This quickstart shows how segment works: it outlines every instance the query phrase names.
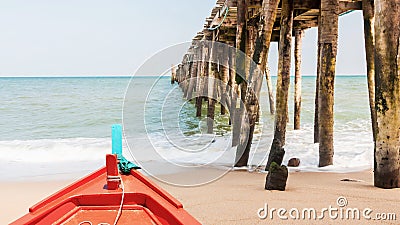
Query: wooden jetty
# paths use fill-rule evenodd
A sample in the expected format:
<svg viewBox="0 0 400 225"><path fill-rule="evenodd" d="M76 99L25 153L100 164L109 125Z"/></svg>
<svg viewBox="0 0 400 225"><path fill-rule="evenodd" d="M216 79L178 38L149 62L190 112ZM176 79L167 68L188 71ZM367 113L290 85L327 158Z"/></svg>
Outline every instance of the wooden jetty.
<svg viewBox="0 0 400 225"><path fill-rule="evenodd" d="M290 81L291 51L294 44L295 56L295 70L294 129L300 129L301 95L301 44L305 29L318 26L318 48L315 102L314 142L319 143L319 167L333 165L334 84L338 36L338 17L354 10L363 10L367 72L371 117L375 147L375 186L385 188L400 187L400 117L398 112L400 105L400 0L387 1L379 0L217 0L216 4L206 21L202 30L193 38L192 45L184 56L182 62L173 69L171 83L178 82L183 90L185 98L195 100L197 111L196 116L200 117L203 102L207 102L208 132L212 133L216 104L221 104L221 114L230 113L230 122L233 128L233 146L238 146L236 166L247 166L254 128L258 120L260 91L264 76L268 89L270 104L270 112L275 115L274 137L266 167L267 171L271 163L281 164L284 154L286 128L288 120L288 93ZM271 42L279 42L279 55L275 102L272 92L272 85L268 67L268 53ZM222 43L228 47L222 47L215 43Z"/></svg>

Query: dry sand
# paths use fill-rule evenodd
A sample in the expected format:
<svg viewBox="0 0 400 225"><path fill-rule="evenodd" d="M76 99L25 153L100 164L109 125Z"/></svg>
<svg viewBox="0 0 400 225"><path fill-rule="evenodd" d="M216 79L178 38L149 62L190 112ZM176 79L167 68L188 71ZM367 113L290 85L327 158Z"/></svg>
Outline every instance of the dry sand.
<svg viewBox="0 0 400 225"><path fill-rule="evenodd" d="M38 202L69 184L74 181L68 180L62 181L41 181L35 182L31 181L27 182L0 182L0 197L1 201L0 208L0 224L7 224L13 221L27 213L29 208Z"/></svg>
<svg viewBox="0 0 400 225"><path fill-rule="evenodd" d="M293 224L298 223L307 224L400 224L400 189L383 190L373 187L373 173L368 171L353 173L325 173L295 172L290 173L286 191L264 191L265 174L235 171L229 173L220 179L210 184L197 187L184 188L169 185L156 181L161 186L182 202L186 210L204 224ZM0 224L6 224L27 212L28 208L40 200L71 182L68 181L49 181L47 182L38 182L0 183L0 199L4 202L0 206ZM297 207L300 212L305 208L316 208L319 217L321 209L331 207L339 208L336 201L339 196L347 197L348 205L342 209L357 208L362 212L366 207L374 210L368 216L375 217L377 213L396 213L397 221L380 221L363 219L361 214L361 220L334 220L329 218L327 211L323 220L281 220L275 211L273 219L268 218L262 221L257 215L258 209L268 204L268 208L284 208L288 211ZM346 179L358 180L358 182L340 181ZM166 175L170 177L179 175ZM284 215L289 217L288 212ZM196 176L191 173L191 177Z"/></svg>

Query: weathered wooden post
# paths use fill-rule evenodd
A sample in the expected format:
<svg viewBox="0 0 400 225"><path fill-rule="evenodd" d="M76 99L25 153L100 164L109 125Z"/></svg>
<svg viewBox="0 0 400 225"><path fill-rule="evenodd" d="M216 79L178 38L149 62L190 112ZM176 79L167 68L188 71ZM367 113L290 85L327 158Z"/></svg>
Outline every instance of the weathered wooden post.
<svg viewBox="0 0 400 225"><path fill-rule="evenodd" d="M375 0L375 61L375 78L376 87L375 100L377 115L377 131L375 145L375 159L374 186L382 188L400 188L400 117L399 113L400 109L400 0L384 1L386 0Z"/></svg>
<svg viewBox="0 0 400 225"><path fill-rule="evenodd" d="M202 57L201 61L200 74L199 74L201 77L199 81L200 82L199 87L200 87L198 91L199 93L196 98L196 115L197 117L201 117L202 113L202 102L208 92L208 87L207 83L209 71L209 59L210 43L208 40L210 35L208 32L204 34L204 37L201 43L202 49Z"/></svg>
<svg viewBox="0 0 400 225"><path fill-rule="evenodd" d="M171 84L174 84L176 79L176 66L175 65L171 65Z"/></svg>
<svg viewBox="0 0 400 225"><path fill-rule="evenodd" d="M252 61L252 57L254 50L253 44L256 38L256 32L254 32L254 27L248 26L248 35L247 42L245 70L246 78L241 84L242 90L242 102L241 107L247 109L244 111L242 116L240 137L239 144L237 149L236 158L236 162L235 166L239 167L243 166L247 166L248 162L252 139L255 126L256 116L257 112L254 110L258 107L254 107L258 104L257 98L253 88L256 84L254 83L252 88L247 89L252 81L253 71L256 68L250 68L256 66Z"/></svg>
<svg viewBox="0 0 400 225"><path fill-rule="evenodd" d="M219 55L222 65L220 65L220 77L222 79L218 82L221 87L220 86L221 94L220 102L221 110L221 115L225 115L226 113L226 107L224 106L228 106L228 97L227 88L229 77L229 50L227 46L221 46L218 50L220 51L218 55Z"/></svg>
<svg viewBox="0 0 400 225"><path fill-rule="evenodd" d="M207 131L209 134L213 133L214 124L215 106L217 97L215 96L217 95L216 90L216 85L215 81L216 79L219 75L218 76L217 52L215 41L216 37L216 33L217 32L213 31L213 41L211 45L209 65L209 73L208 78L209 78L207 82L208 84L208 101L207 122L207 127L208 127Z"/></svg>
<svg viewBox="0 0 400 225"><path fill-rule="evenodd" d="M232 125L232 130L236 130L235 126L234 121L236 117L235 115L237 106L238 86L236 82L236 50L232 48L231 50L230 48L230 59L229 64L230 68L229 73L229 84L231 89L229 95L230 93L230 97L229 99L231 100L230 105L230 125ZM232 138L232 147L237 146L237 141L234 141L234 135Z"/></svg>
<svg viewBox="0 0 400 225"><path fill-rule="evenodd" d="M375 98L375 66L374 51L375 47L374 40L374 0L363 0L362 4L364 21L364 28L365 50L366 54L367 74L367 79L369 94L369 101L371 117L373 136L374 142L376 138L376 132L377 126L376 121Z"/></svg>
<svg viewBox="0 0 400 225"><path fill-rule="evenodd" d="M191 60L190 74L188 78L189 79L188 84L188 90L185 97L186 97L187 100L191 100L192 98L193 92L196 86L197 77L198 61L199 56L198 55L199 51L197 47L197 43L193 43L192 50Z"/></svg>
<svg viewBox="0 0 400 225"><path fill-rule="evenodd" d="M196 92L196 104L195 102L196 110L196 117L201 117L202 113L202 103L203 95L204 89L203 91L204 86L203 82L204 82L203 76L204 78L204 71L203 73L205 55L204 54L204 40L202 40L198 43L199 53L199 59L197 69L197 73Z"/></svg>
<svg viewBox="0 0 400 225"><path fill-rule="evenodd" d="M319 126L319 166L322 167L334 164L333 163L333 157L334 153L333 138L334 112L333 114L334 98L334 79L335 77L338 31L339 0L321 0L321 18L319 26L321 30L318 40L321 47L320 60L319 96L318 100L319 110L318 116Z"/></svg>
<svg viewBox="0 0 400 225"><path fill-rule="evenodd" d="M269 110L272 115L275 113L275 104L273 94L272 82L270 72L268 65L266 65L265 74L267 86L268 91L269 103Z"/></svg>
<svg viewBox="0 0 400 225"><path fill-rule="evenodd" d="M374 24L374 0L363 0L362 4L364 23L364 30L365 50L366 54L367 74L367 78L369 98L369 102L370 110L373 138L374 144L376 140L377 126L377 118L375 106L375 58L374 53L375 55ZM374 147L374 162L376 161L375 156L376 152ZM376 163L374 163L374 172L376 169Z"/></svg>
<svg viewBox="0 0 400 225"><path fill-rule="evenodd" d="M189 55L190 54L186 53L183 60L182 64L182 73L180 86L181 86L183 92L183 96L186 96L188 88L188 86L185 80L187 79L189 68Z"/></svg>
<svg viewBox="0 0 400 225"><path fill-rule="evenodd" d="M235 78L235 82L240 90L240 97L244 98L243 93L244 88L243 88L245 77L245 59L244 54L246 50L247 28L246 24L247 18L247 0L237 0L237 18L236 43L235 66L235 71L236 73ZM240 133L242 124L241 124L244 111L244 106L241 100L240 108L236 108L236 103L234 107L234 112L232 136L232 146L237 146L239 143Z"/></svg>
<svg viewBox="0 0 400 225"><path fill-rule="evenodd" d="M319 143L319 122L318 118L319 114L319 93L320 77L321 57L321 46L318 38L317 43L317 71L316 78L315 97L314 116L314 143ZM321 35L321 29L322 28L318 27L318 37L322 36ZM318 24L322 23L321 22L321 12L318 17Z"/></svg>
<svg viewBox="0 0 400 225"><path fill-rule="evenodd" d="M294 113L294 127L295 131L300 129L301 107L301 89L302 83L301 66L302 58L301 60L302 53L301 55L302 47L302 40L304 33L304 31L300 28L296 28L295 31L295 46L294 50L295 60L295 86Z"/></svg>
<svg viewBox="0 0 400 225"><path fill-rule="evenodd" d="M283 147L285 144L286 129L288 114L288 96L290 81L291 52L291 50L293 23L293 0L282 0L281 25L279 49L278 76L277 80L276 99L276 104L275 125L273 141L268 159L267 165L265 169L268 170L272 162L276 162L279 166L282 162L284 154L285 153Z"/></svg>
<svg viewBox="0 0 400 225"><path fill-rule="evenodd" d="M268 190L275 190L284 191L286 187L286 184L288 176L288 171L287 167L283 165L279 165L275 162L272 162L269 171L268 175L266 176L265 189Z"/></svg>
<svg viewBox="0 0 400 225"><path fill-rule="evenodd" d="M272 86L272 82L269 69L268 62L268 57L271 39L273 28L276 18L277 10L280 0L270 0L262 2L262 11L261 15L264 19L263 29L264 31L263 35L259 35L264 37L264 41L261 42L265 44L262 54L260 54L260 70L265 72L266 80L268 89L270 108L270 113L274 115L275 109L275 104L273 96Z"/></svg>
<svg viewBox="0 0 400 225"><path fill-rule="evenodd" d="M319 82L320 76L319 72L317 72L316 81L315 101L314 112L314 143L319 143L319 122L318 118L319 112ZM320 48L318 47L317 66L317 71L319 71L320 63Z"/></svg>
<svg viewBox="0 0 400 225"><path fill-rule="evenodd" d="M182 82L182 64L178 64L176 73L178 85L179 84Z"/></svg>

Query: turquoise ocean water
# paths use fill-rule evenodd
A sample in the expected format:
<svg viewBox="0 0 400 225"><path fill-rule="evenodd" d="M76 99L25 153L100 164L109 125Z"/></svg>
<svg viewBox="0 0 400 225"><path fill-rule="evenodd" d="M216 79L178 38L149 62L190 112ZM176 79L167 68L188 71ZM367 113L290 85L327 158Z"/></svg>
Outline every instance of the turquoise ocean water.
<svg viewBox="0 0 400 225"><path fill-rule="evenodd" d="M122 123L124 96L131 78L121 77L99 77L87 78L72 77L68 78L0 78L0 179L7 179L11 176L23 179L49 179L81 176L99 167L104 164L104 154L111 151L110 128L113 123ZM298 157L303 161L299 170L353 171L371 168L373 156L373 148L369 116L368 96L366 76L337 76L335 90L335 166L318 170L318 146L313 143L313 129L315 77L307 77L303 77L302 115L302 131L293 131L293 84L290 91L290 119L288 129L285 161L291 157ZM195 110L193 104L183 101L180 89L171 84L168 77L157 80L144 77L134 77L137 87L142 88L144 92L154 85L156 89L149 92L146 113L147 133L140 129L130 129L128 134L137 137L149 137L156 141L155 146L170 154L170 158L196 164L206 161L212 164L212 160L195 158L188 154L180 154L172 149L175 147L163 139L166 129L177 127L183 136L192 140L190 146L203 145L197 137L204 128L203 119L195 118ZM251 158L253 165L261 164L268 152L272 137L273 116L269 115L265 84L261 96L263 114L261 122L265 127L264 132L258 130L255 140L258 146ZM230 129L227 125L228 116L217 116L214 140L209 147L215 152L222 151L230 136ZM167 107L163 107L163 114L177 115L179 123L161 126L159 106L168 94L172 100ZM144 99L130 99L128 104L135 106L135 101L144 101ZM132 114L144 113L144 109L138 108Z"/></svg>

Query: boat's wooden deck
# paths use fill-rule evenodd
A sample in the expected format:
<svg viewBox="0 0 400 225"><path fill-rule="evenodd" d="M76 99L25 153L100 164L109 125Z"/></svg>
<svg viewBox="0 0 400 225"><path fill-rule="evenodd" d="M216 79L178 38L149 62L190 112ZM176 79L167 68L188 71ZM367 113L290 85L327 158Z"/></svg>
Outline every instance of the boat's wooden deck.
<svg viewBox="0 0 400 225"><path fill-rule="evenodd" d="M115 218L118 212L118 208L110 209L109 207L105 208L92 209L94 208L85 209L85 207L81 207L78 211L65 220L62 224L67 225L75 225L79 224L83 225L100 224L114 224ZM148 210L143 207L125 207L118 221L119 225L137 224L144 225L153 225L158 224L156 220L152 219L155 217L151 217ZM92 218L89 220L84 220L88 218Z"/></svg>
<svg viewBox="0 0 400 225"><path fill-rule="evenodd" d="M113 224L117 216L120 206L122 194L122 187L112 191L107 189L107 174L106 167L101 169L52 195L46 199L31 207L28 214L11 224L13 225L22 224L48 225L49 224L80 224L84 225L95 224ZM124 198L121 216L119 217L118 224L201 224L196 220L184 210L182 204L166 192L158 187L146 177L136 170L132 170L130 175L120 175L123 183L124 191Z"/></svg>

